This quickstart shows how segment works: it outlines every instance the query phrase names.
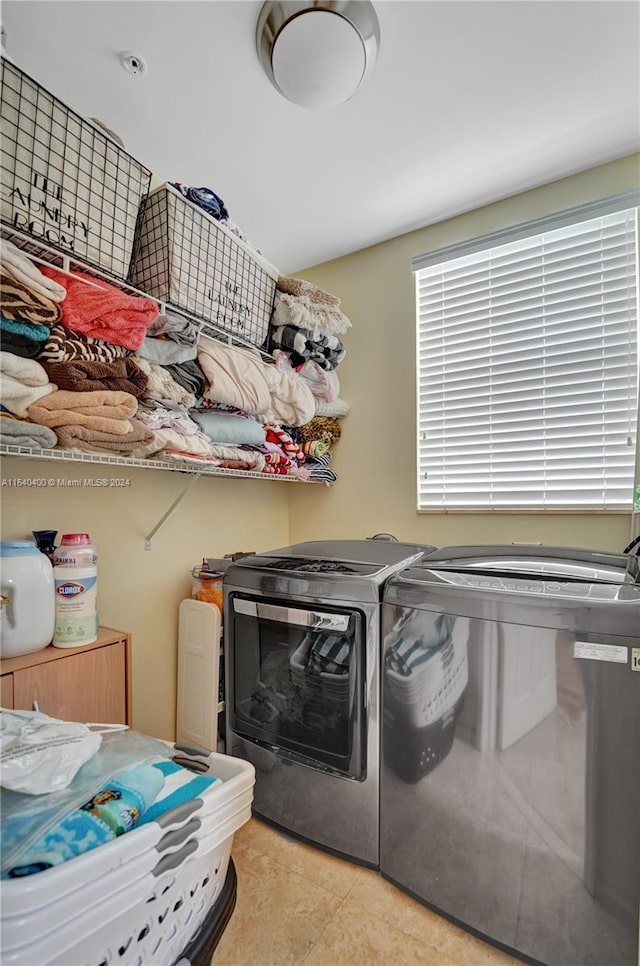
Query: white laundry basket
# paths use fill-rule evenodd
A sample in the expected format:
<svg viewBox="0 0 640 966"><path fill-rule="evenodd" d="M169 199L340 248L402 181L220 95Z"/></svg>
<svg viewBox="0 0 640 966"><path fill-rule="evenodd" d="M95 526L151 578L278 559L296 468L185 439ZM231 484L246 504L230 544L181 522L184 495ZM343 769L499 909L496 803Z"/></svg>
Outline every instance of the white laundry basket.
<svg viewBox="0 0 640 966"><path fill-rule="evenodd" d="M210 773L223 779L200 796L162 815L159 819L61 865L24 879L3 880L0 922L2 963L26 966L53 964L60 966L105 966L119 963L123 966L172 966L197 931L223 887L235 831L250 819L255 771L251 764L233 757L168 745L169 758L177 749L178 761L204 774Z"/></svg>

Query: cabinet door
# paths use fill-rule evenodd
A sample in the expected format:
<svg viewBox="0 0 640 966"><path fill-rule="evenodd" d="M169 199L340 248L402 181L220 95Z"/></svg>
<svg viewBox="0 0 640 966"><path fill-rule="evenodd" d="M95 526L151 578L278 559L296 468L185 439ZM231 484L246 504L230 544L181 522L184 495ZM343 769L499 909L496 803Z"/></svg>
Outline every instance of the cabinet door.
<svg viewBox="0 0 640 966"><path fill-rule="evenodd" d="M14 672L13 699L15 708L33 710L35 700L41 712L64 720L127 723L126 708L125 645L124 641L109 645Z"/></svg>
<svg viewBox="0 0 640 966"><path fill-rule="evenodd" d="M0 703L3 708L9 709L13 708L13 674L5 674L0 679Z"/></svg>

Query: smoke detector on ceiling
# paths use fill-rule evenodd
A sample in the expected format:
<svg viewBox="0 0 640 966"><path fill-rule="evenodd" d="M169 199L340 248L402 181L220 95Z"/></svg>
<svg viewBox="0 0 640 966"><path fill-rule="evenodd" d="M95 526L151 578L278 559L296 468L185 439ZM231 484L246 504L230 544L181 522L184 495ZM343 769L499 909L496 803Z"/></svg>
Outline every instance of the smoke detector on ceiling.
<svg viewBox="0 0 640 966"><path fill-rule="evenodd" d="M146 74L148 70L148 66L144 58L130 51L127 51L120 54L120 63L125 70L135 75L142 74Z"/></svg>
<svg viewBox="0 0 640 966"><path fill-rule="evenodd" d="M319 0L267 0L261 9L257 24L256 41L259 59L271 83L288 100L305 108L320 109L338 106L354 95L373 69L380 43L379 24L373 5L367 0Z"/></svg>

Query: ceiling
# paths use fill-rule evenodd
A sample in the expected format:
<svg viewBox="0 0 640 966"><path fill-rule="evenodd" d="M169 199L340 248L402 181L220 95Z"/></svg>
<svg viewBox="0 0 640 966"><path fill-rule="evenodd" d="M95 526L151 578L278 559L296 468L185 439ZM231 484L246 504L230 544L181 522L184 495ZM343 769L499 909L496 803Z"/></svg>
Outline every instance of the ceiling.
<svg viewBox="0 0 640 966"><path fill-rule="evenodd" d="M211 187L225 202L232 218L256 247L284 273L294 272L633 152L640 148L640 5L634 0L505 0L374 0L382 37L376 67L364 86L345 104L329 110L306 110L287 101L273 88L260 66L255 47L255 29L261 3L250 0L79 0L3 0L2 11L8 57L83 115L98 117L122 138L128 151L162 179ZM121 68L119 54L129 50L148 61L148 73L133 75Z"/></svg>

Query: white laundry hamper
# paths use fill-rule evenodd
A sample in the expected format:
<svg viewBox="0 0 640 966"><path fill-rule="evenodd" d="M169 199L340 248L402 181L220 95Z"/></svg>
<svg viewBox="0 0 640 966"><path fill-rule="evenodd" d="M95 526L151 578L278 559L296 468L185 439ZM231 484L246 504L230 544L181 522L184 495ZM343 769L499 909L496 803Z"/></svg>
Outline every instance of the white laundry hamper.
<svg viewBox="0 0 640 966"><path fill-rule="evenodd" d="M167 743L168 757L202 774L211 773L222 780L195 798L109 843L36 875L2 882L0 929L2 963L35 966L54 964L61 966L145 966L169 966L176 962L205 919L223 887L235 832L250 818L255 774L252 764L234 757Z"/></svg>

